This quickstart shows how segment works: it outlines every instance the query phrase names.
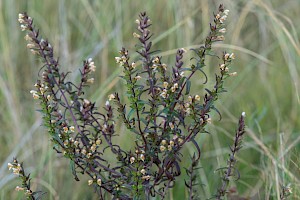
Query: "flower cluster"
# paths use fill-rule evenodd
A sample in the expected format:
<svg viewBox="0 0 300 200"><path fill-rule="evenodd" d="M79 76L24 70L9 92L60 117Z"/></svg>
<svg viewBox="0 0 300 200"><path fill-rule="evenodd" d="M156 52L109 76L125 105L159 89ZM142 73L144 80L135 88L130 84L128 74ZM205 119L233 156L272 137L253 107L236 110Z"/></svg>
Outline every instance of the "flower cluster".
<svg viewBox="0 0 300 200"><path fill-rule="evenodd" d="M16 186L15 190L18 191L23 191L28 199L35 199L35 196L39 193L37 192L33 192L30 187L30 179L29 175L26 175L22 163L19 163L17 159L15 158L14 157L13 162L9 163L8 162L8 166L9 170L12 170L15 175L18 175L21 180L22 184L21 186Z"/></svg>
<svg viewBox="0 0 300 200"><path fill-rule="evenodd" d="M136 21L138 32L132 35L138 40L137 51L139 55L139 60L132 60L128 51L123 47L119 52L119 56L115 57L115 61L123 70L122 80L124 79L127 90L125 96L114 93L109 95L101 113L94 103L84 97L84 88L95 82L91 75L96 69L94 61L90 58L84 61L80 72L81 78L78 84L68 81L68 73L64 73L54 55L53 49L47 40L40 39L39 33L33 26L33 20L25 13L18 15L22 30L27 32L25 38L28 43L27 47L36 55L40 57L43 63L42 76L35 85L36 89L31 91L33 98L38 100L42 109L44 124L47 128L56 151L71 160L71 167L74 178L78 180L77 173L85 173L90 177L87 184L94 187L102 200L107 193L112 195L114 199L140 199L152 196L159 196L165 198L167 190L172 187L177 177L181 175L181 164L182 149L188 144L194 145L196 151L193 157L191 171L193 171L200 158L201 150L195 138L200 133L205 133L207 124L211 122L210 112L218 110L213 106L220 94L225 91L223 87L225 79L230 76L235 76L237 72L229 73L230 64L235 58L234 54L225 52L220 57L219 72L216 76L215 83L212 89L206 88L205 95L191 94L191 79L198 73L202 73L207 82L207 76L204 71L206 56L211 55L211 48L213 43L224 39L223 35L226 31L224 24L229 12L221 5L214 19L204 45L194 49L195 57L191 59L191 63L184 63L184 57L185 49L179 48L176 53L173 67L164 63L162 57L153 53L151 40L152 34L150 30L151 21L145 12L141 13ZM129 133L135 134L134 150L125 150L112 139L119 134L115 132L115 112L126 127ZM194 187L191 180L189 184L185 184L190 188ZM117 162L110 163L113 155ZM126 105L123 98L128 98ZM111 106L115 104L116 110Z"/></svg>

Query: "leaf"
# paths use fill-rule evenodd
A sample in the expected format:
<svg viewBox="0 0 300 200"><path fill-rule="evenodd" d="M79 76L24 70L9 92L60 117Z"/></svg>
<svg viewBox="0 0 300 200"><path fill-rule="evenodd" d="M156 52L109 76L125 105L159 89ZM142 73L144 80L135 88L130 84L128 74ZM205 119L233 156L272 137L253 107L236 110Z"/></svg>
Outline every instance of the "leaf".
<svg viewBox="0 0 300 200"><path fill-rule="evenodd" d="M186 82L186 91L185 95L188 95L190 92L191 82L192 81L188 80Z"/></svg>
<svg viewBox="0 0 300 200"><path fill-rule="evenodd" d="M136 110L132 108L131 109L127 115L127 119L131 119L130 118L134 112Z"/></svg>
<svg viewBox="0 0 300 200"><path fill-rule="evenodd" d="M74 179L77 181L79 181L79 179L76 173L75 166L75 162L72 160L70 160L70 166L73 176L74 174Z"/></svg>

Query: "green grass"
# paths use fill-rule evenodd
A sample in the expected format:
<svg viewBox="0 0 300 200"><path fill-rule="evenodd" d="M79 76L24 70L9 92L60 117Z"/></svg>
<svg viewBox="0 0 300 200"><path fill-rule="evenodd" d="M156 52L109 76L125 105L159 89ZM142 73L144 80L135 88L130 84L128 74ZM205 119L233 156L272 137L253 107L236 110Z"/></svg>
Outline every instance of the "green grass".
<svg viewBox="0 0 300 200"><path fill-rule="evenodd" d="M7 168L7 163L15 156L24 161L26 167L33 177L33 187L46 191L45 199L94 199L92 189L88 187L84 176L81 182L76 182L72 177L67 160L58 157L52 149L45 129L41 125L41 116L35 111L38 107L29 93L36 79L39 63L28 51L17 21L18 13L26 11L33 17L43 36L50 40L65 70L74 71L71 78L76 79L83 59L92 56L98 68L95 76L96 82L86 94L98 103L99 108L105 102L108 94L115 90L120 91L125 87L118 77L120 70L114 60L119 49L124 46L134 53L136 43L131 34L135 31L135 20L140 11L147 11L153 23L152 30L155 49L161 50L160 54L169 55L168 60L174 63L175 49L183 47L189 48L202 43L208 31L208 25L212 18L212 12L216 10L217 4L212 4L210 0L192 0L185 3L179 0L169 1L165 0L157 1L98 1L76 0L72 1L58 0L45 1L35 0L28 1L2 0L0 4L0 122L1 126L0 133L1 152L0 159L0 199L16 199L20 198L14 188L18 183L15 176L11 175ZM202 135L198 137L202 150L200 180L205 186L199 186L203 199L211 197L215 192L220 180L219 175L214 170L225 165L229 150L228 145L232 142L238 115L244 110L247 114L246 122L248 131L245 138L244 147L238 155L238 166L241 176L240 181L235 183L240 195L257 199L278 199L280 185L290 183L294 193L289 199L300 199L300 119L300 96L299 64L300 60L299 30L300 18L300 1L292 0L283 1L277 0L237 0L233 1L226 0L222 1L230 11L225 42L216 46L217 52L228 48L237 55L232 70L237 71L239 75L229 80L226 86L229 92L223 94L217 105L223 116L223 120L219 122L216 114L210 129L211 135ZM185 199L185 193L183 189L183 181L179 181L170 193L170 199ZM202 79L196 80L192 92L201 94L203 92ZM208 60L208 74L213 76L214 62ZM129 137L125 134L120 135L125 146ZM186 148L186 154L194 150ZM121 131L125 127L119 127Z"/></svg>

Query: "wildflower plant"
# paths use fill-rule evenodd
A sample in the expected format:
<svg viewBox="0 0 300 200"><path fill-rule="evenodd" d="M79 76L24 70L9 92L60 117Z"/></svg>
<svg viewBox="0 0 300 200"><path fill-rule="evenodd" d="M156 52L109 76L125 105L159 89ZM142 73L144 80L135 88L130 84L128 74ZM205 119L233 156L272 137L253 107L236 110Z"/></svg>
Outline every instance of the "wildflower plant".
<svg viewBox="0 0 300 200"><path fill-rule="evenodd" d="M235 76L237 72L229 72L230 66L235 57L233 53L223 52L221 56L216 56L219 62L218 71L213 88L206 88L203 96L196 94L191 94L191 78L202 74L206 83L208 78L204 71L206 57L214 54L212 50L212 44L224 40L225 24L229 11L220 5L212 23L204 44L198 48L192 50L195 55L191 60L191 64L184 64L183 59L186 49L178 49L175 57L174 66L164 63L162 58L152 47L150 27L151 21L145 12L141 13L136 21L138 30L132 34L138 42L137 46L138 60L132 60L127 49L123 47L119 52L119 56L115 57L116 62L123 70L123 78L127 88L126 95L115 93L109 95L103 109L98 109L95 103L87 99L84 95L85 88L94 82L93 73L97 69L94 61L90 58L84 61L80 70L80 83L74 83L68 80L68 73L63 72L58 60L54 56L54 51L48 40L42 39L38 31L33 25L33 19L25 13L19 14L19 20L22 31L26 32L25 40L28 42L27 46L34 55L40 58L43 65L40 70L41 75L35 84L36 89L31 91L33 96L40 104L44 124L47 128L53 144L53 148L59 154L70 160L72 173L75 179L79 181L78 173L86 174L89 178L87 185L91 185L102 200L111 195L115 199L148 199L152 196L157 196L162 199L166 197L166 191L174 186L176 180L182 173L181 161L183 148L190 144L194 146L196 150L191 159L191 166L185 170L191 179L186 181L190 199L196 199L195 188L195 171L201 155L201 150L196 138L201 133L208 133L206 127L211 121L211 112L215 111L220 114L214 104L218 100L221 93L225 92L224 81L231 76ZM232 156L228 162L227 174L217 195L219 199L225 195L228 183L228 177L232 175L235 153L239 150L241 138L244 132L244 116L241 116L235 143L232 149ZM118 136L115 122L118 117L130 132L136 137L134 145L129 151L114 142L113 138ZM115 162L111 163L107 160L114 155ZM124 104L125 98L129 101L128 105Z"/></svg>

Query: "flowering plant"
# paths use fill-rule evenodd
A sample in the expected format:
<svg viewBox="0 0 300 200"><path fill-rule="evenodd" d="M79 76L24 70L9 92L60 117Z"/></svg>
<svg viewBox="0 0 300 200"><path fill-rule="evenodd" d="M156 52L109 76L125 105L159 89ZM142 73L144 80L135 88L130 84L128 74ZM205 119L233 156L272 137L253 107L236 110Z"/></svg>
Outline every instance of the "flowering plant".
<svg viewBox="0 0 300 200"><path fill-rule="evenodd" d="M191 160L191 165L186 171L190 178L186 183L190 199L196 199L195 188L195 172L201 153L196 137L200 133L207 133L206 127L211 121L210 112L215 111L220 114L214 103L224 91L224 82L228 77L237 75L236 72L229 72L229 66L235 58L233 53L223 52L219 59L219 72L215 77L215 83L213 88L207 89L202 98L197 94L191 94L191 78L200 72L205 79L204 85L208 78L204 71L206 57L212 55L212 44L219 41L223 41L226 30L224 24L229 12L220 4L218 11L214 16L214 22L210 26L210 31L203 45L196 49L191 49L195 54L190 65L183 63L183 57L186 50L181 48L176 53L175 63L173 67L164 63L162 57L152 50L151 33L149 29L151 25L150 20L145 12L141 13L136 21L138 32L133 34L139 43L137 52L140 56L140 60L132 61L129 52L123 47L119 52L119 56L114 59L122 68L124 73L121 77L125 82L127 90L125 95L114 93L109 95L101 113L94 103L84 97L84 89L95 81L91 74L97 70L94 61L90 58L84 61L80 72L81 78L79 83L74 83L68 80L68 73L63 73L58 61L54 56L53 48L48 41L41 38L38 31L33 25L33 19L25 13L18 15L22 31L26 31L25 40L29 42L27 46L33 54L40 58L43 64L41 79L35 83L36 89L31 91L33 98L39 101L43 115L43 120L53 143L53 148L59 154L70 160L70 164L75 180L79 181L78 173L85 174L90 177L87 184L92 186L102 200L111 195L115 199L148 199L152 196L166 197L168 189L173 187L177 177L182 174L181 160L183 147L190 143L195 146L196 151ZM244 113L240 118L235 140L227 167L221 170L226 172L221 186L217 191L216 198L221 199L226 194L229 178L234 175L235 154L241 148L240 144L244 133ZM114 142L113 138L117 136L115 120L118 116L125 125L129 132L135 135L134 148L126 150ZM129 104L125 106L124 95L128 98ZM32 191L26 186L30 196L34 198ZM109 158L113 153L115 161L111 162Z"/></svg>

